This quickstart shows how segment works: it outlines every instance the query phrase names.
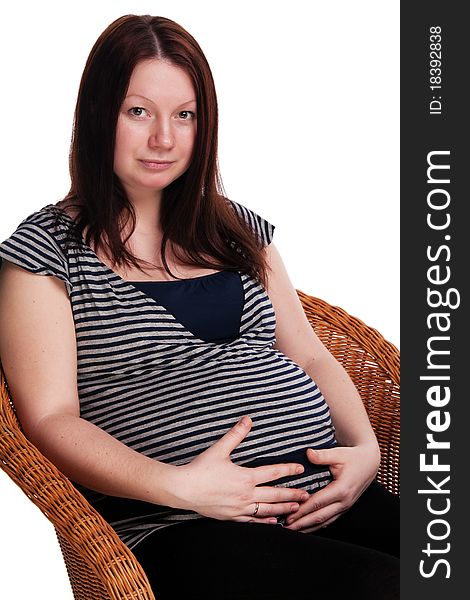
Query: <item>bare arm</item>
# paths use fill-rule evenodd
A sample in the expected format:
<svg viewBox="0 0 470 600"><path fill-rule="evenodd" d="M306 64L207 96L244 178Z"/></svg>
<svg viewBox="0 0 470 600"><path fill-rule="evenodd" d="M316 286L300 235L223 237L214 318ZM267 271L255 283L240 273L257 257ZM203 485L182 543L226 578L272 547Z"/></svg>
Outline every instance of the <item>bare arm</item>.
<svg viewBox="0 0 470 600"><path fill-rule="evenodd" d="M276 313L276 348L292 359L307 372L318 385L328 404L340 447L313 451L308 448L307 457L312 463L329 465L334 481L316 493L294 514L289 516L286 522L289 528L308 532L331 523L353 504L376 475L380 462L379 446L361 399L352 381L344 369L318 339L306 317L299 299L276 248L271 244L267 250L271 271L269 275L268 292Z"/></svg>
<svg viewBox="0 0 470 600"><path fill-rule="evenodd" d="M90 488L106 494L144 500L167 505L172 505L169 482L175 467L154 461L136 452L94 425L80 418L79 400L77 390L76 347L74 326L70 303L63 283L53 277L37 276L4 261L0 274L0 355L21 424L27 437L69 478ZM149 484L157 478L161 484L156 486Z"/></svg>
<svg viewBox="0 0 470 600"><path fill-rule="evenodd" d="M249 520L255 501L267 502L262 520L269 516L289 512L292 501L303 498L302 491L267 487L257 488L258 484L295 473L297 464L277 465L252 469L236 466L229 460L229 454L249 432L251 425L236 425L215 444L186 466L173 466L152 459L130 448L98 427L81 418L77 385L77 361L74 323L70 303L64 284L55 277L36 275L5 261L0 271L0 354L19 418L27 437L70 479L105 494L146 501L162 505L192 510L218 518Z"/></svg>
<svg viewBox="0 0 470 600"><path fill-rule="evenodd" d="M288 274L277 249L272 243L267 249L269 263L272 270L269 276L268 293L275 310L277 323L276 328L276 348L293 360L307 372L318 385L329 405L338 441L341 445L350 446L365 443L376 445L376 439L361 399L351 379L345 370L320 341L307 319L295 289L290 281Z"/></svg>

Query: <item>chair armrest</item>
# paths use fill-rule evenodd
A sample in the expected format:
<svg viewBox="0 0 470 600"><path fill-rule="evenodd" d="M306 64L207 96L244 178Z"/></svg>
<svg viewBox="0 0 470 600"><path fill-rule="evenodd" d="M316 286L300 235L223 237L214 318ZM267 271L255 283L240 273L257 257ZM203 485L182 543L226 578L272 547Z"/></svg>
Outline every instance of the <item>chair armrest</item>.
<svg viewBox="0 0 470 600"><path fill-rule="evenodd" d="M14 410L3 371L0 363L0 466L44 514L56 529L74 590L73 572L74 566L70 564L70 553L72 549L96 577L111 599L138 598L146 600L155 600L145 573L133 554L120 539L114 530L88 502L73 485L26 437L22 431Z"/></svg>

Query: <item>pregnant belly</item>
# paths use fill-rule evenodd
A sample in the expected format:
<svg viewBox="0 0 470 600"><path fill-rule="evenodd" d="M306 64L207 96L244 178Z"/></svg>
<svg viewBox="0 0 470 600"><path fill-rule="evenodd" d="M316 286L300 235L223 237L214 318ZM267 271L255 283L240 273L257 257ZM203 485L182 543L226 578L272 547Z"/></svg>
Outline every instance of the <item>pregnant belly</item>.
<svg viewBox="0 0 470 600"><path fill-rule="evenodd" d="M301 488L312 492L328 484L333 479L328 465L317 465L310 462L307 456L308 448L319 449L337 446L328 406L316 386L310 400L301 402L301 408L292 406L290 411L280 412L274 423L272 417L266 418L264 411L249 413L254 425L245 439L231 454L231 458L234 463L251 468L268 465L288 463L297 463L303 465L304 473L265 482L259 485L266 485Z"/></svg>
<svg viewBox="0 0 470 600"><path fill-rule="evenodd" d="M252 468L261 466L285 463L296 463L304 465L304 472L299 475L286 477L270 481L260 484L262 486L273 486L301 488L313 492L328 484L332 479L331 473L327 465L317 465L310 462L307 457L306 451L308 448L287 452L280 455L266 457L262 457L243 463L242 466ZM335 447L337 442L333 442L322 447Z"/></svg>
<svg viewBox="0 0 470 600"><path fill-rule="evenodd" d="M81 416L97 425L130 447L156 460L177 465L188 463L218 440L244 415L249 415L254 423L246 438L231 452L231 460L236 464L252 467L278 463L295 462L305 465L305 472L298 476L276 481L273 485L294 485L310 490L325 484L332 478L326 465L318 467L308 461L306 454L308 448L327 448L336 444L328 405L313 380L296 364L275 353L248 361L237 361L206 364L201 372L201 365L187 365L184 371L164 370L149 375L149 387L144 390L139 386L134 392L128 381L100 392L99 401L81 398Z"/></svg>

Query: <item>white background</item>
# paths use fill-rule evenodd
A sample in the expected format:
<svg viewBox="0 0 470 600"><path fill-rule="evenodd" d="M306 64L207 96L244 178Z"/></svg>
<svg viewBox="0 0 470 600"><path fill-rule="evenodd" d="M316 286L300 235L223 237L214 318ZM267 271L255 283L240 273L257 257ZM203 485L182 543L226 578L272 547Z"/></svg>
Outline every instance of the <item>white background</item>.
<svg viewBox="0 0 470 600"><path fill-rule="evenodd" d="M219 154L222 175L227 195L258 212L276 225L275 239L296 288L340 306L374 327L399 347L399 3L358 0L269 2L265 0L225 3L213 1L131 1L59 3L45 0L4 4L0 29L2 84L0 119L1 132L2 196L0 208L0 241L9 236L23 218L45 205L60 200L68 190L68 151L74 106L81 72L94 40L111 21L124 14L158 14L176 20L198 40L212 68L218 94L220 115ZM72 596L53 527L0 470L0 580L4 599L71 600Z"/></svg>

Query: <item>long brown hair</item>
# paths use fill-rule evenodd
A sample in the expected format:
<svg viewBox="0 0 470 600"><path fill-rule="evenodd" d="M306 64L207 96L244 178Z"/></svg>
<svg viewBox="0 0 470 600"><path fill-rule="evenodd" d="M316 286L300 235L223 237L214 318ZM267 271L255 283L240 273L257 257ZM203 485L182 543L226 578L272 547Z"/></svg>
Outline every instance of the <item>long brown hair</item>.
<svg viewBox="0 0 470 600"><path fill-rule="evenodd" d="M161 260L166 271L173 276L166 260L166 247L169 241L178 259L189 265L246 272L265 284L267 267L261 241L236 213L225 196L217 162L217 141L218 117L216 93L211 71L203 52L194 38L174 21L162 17L126 15L111 23L96 41L87 60L79 88L70 153L71 188L65 199L77 210L75 233L81 236L86 228L85 243L93 242L95 249L103 248L114 264L133 265L142 271L142 264L152 264L135 257L125 245L136 224L135 211L113 169L117 119L133 70L139 62L153 58L164 59L184 70L190 78L196 93L198 123L192 159L187 171L163 190L160 214L162 231ZM130 219L130 233L123 241L121 234Z"/></svg>

